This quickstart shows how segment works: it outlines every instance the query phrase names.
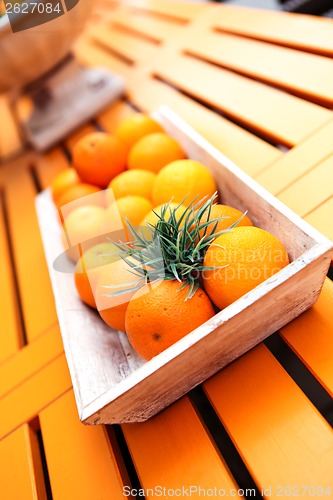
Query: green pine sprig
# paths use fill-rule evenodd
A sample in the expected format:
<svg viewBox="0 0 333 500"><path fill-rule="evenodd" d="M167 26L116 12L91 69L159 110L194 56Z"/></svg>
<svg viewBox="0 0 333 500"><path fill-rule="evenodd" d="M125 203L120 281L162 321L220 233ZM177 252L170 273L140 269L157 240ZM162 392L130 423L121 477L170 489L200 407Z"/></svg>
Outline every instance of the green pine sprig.
<svg viewBox="0 0 333 500"><path fill-rule="evenodd" d="M216 232L219 221L229 217L222 217L210 220L211 210L218 193L204 201L207 197L199 201L195 198L181 215L177 215L178 208L183 204L184 200L175 208L171 208L172 200L164 205L160 215L155 212L159 221L153 225L149 223L136 229L127 219L126 224L134 239L130 242L112 241L119 251L119 255L131 269L138 280L124 284L124 289L108 294L114 296L136 290L148 283L152 283L162 280L178 280L181 284L179 290L189 286L186 300L191 298L199 288L199 279L202 272L218 269L215 267L208 267L203 265L204 256L208 248L217 237L233 229L240 221L244 217L245 213L234 223L226 229ZM204 214L207 220L203 221Z"/></svg>

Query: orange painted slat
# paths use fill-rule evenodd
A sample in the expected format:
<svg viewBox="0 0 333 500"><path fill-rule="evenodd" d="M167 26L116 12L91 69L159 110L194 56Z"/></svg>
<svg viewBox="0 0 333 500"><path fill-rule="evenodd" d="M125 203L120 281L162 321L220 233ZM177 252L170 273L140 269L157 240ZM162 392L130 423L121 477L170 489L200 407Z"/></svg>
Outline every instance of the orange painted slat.
<svg viewBox="0 0 333 500"><path fill-rule="evenodd" d="M215 107L220 109L233 118L276 142L291 146L299 142L312 132L327 122L332 116L331 111L243 76L238 75L229 71L184 55L174 55L167 61L157 63L153 70L154 73L171 84ZM190 75L196 75L195 79Z"/></svg>
<svg viewBox="0 0 333 500"><path fill-rule="evenodd" d="M193 2L180 1L168 0L128 0L126 4L149 12L154 13L160 14L177 18L181 20L188 20L192 19L207 9L207 5Z"/></svg>
<svg viewBox="0 0 333 500"><path fill-rule="evenodd" d="M134 461L141 484L145 488L155 488L159 486L174 490L188 488L193 485L200 485L203 490L216 487L228 491L238 488L223 460L219 455L206 432L188 398L184 397L163 412L143 423L137 424L127 424L122 426L127 443ZM151 500L154 495L148 495L147 500Z"/></svg>
<svg viewBox="0 0 333 500"><path fill-rule="evenodd" d="M45 259L34 203L35 201L36 191L31 174L28 169L19 167L6 171L6 197L10 229L13 245L14 256L17 272L22 306L27 337L31 340L52 326L57 322L54 300Z"/></svg>
<svg viewBox="0 0 333 500"><path fill-rule="evenodd" d="M124 498L123 491L124 484L128 484L128 480L121 475L123 469L119 470L114 451L109 442L105 428L101 426L92 427L83 425L79 420L75 403L73 392L69 392L47 407L39 415L53 498L54 500L73 499L87 500L98 499L105 499L120 500Z"/></svg>
<svg viewBox="0 0 333 500"><path fill-rule="evenodd" d="M311 224L317 229L327 236L329 238L333 241L333 226L332 222L333 204L333 197L332 197L324 203L306 216L305 220Z"/></svg>
<svg viewBox="0 0 333 500"><path fill-rule="evenodd" d="M130 77L133 70L133 67L122 59L118 57L113 53L109 52L106 46L102 45L93 40L91 36L90 37L88 32L85 36L80 37L74 46L75 55L82 64L90 66L103 66L116 73L120 74L126 78Z"/></svg>
<svg viewBox="0 0 333 500"><path fill-rule="evenodd" d="M165 41L176 33L181 28L178 23L173 23L171 18L161 18L148 16L141 12L128 9L118 12L112 16L112 22L119 26L129 29L144 36L148 36L157 41Z"/></svg>
<svg viewBox="0 0 333 500"><path fill-rule="evenodd" d="M18 127L14 120L12 112L9 106L8 101L5 96L0 96L0 162L6 158L14 154L19 152L22 148L22 142L20 136Z"/></svg>
<svg viewBox="0 0 333 500"><path fill-rule="evenodd" d="M68 167L69 165L66 157L62 150L57 148L41 156L40 155L34 165L37 176L41 186L44 189L48 187L53 180L56 175Z"/></svg>
<svg viewBox="0 0 333 500"><path fill-rule="evenodd" d="M331 487L333 455L333 433L331 428L264 345L259 345L241 358L227 367L203 385L205 390L259 488L272 488L272 495L268 498L278 498L279 486L289 485L293 486L306 485Z"/></svg>
<svg viewBox="0 0 333 500"><path fill-rule="evenodd" d="M331 139L333 134L333 118L324 126L320 128L308 137L301 143L283 155L257 175L256 180L274 194L280 192L308 172L318 164L323 161L333 153L333 144Z"/></svg>
<svg viewBox="0 0 333 500"><path fill-rule="evenodd" d="M7 393L16 389L19 385L23 383L40 370L60 355L63 351L63 346L58 325L56 325L47 332L39 336L27 346L23 348L14 356L0 366L0 399Z"/></svg>
<svg viewBox="0 0 333 500"><path fill-rule="evenodd" d="M21 343L21 332L18 308L18 298L15 291L13 271L11 267L10 250L8 242L3 206L0 200L0 285L0 316L1 320L0 339L0 363L18 350Z"/></svg>
<svg viewBox="0 0 333 500"><path fill-rule="evenodd" d="M246 75L286 89L304 97L313 99L323 104L330 105L333 101L333 90L330 83L333 79L333 61L326 57L302 52L295 50L237 36L207 30L201 33L201 37L195 37L190 40L184 39L185 49L196 55ZM309 71L309 67L315 67L315 71Z"/></svg>
<svg viewBox="0 0 333 500"><path fill-rule="evenodd" d="M57 358L18 386L16 390L8 394L0 400L0 412L2 416L0 420L0 439L5 436L24 423L31 420L44 408L71 388L71 382L65 358L63 354Z"/></svg>
<svg viewBox="0 0 333 500"><path fill-rule="evenodd" d="M98 2L94 2L94 7L92 11L88 21L87 20L88 26L93 25L99 24L101 21L105 20L105 16L111 14L109 13L115 11L119 8L120 4L119 0L98 0Z"/></svg>
<svg viewBox="0 0 333 500"><path fill-rule="evenodd" d="M289 13L273 12L268 10L252 9L241 7L225 6L221 6L221 9L215 20L215 26L227 31L280 44L329 55L333 55L333 30L332 21L329 19L305 15Z"/></svg>
<svg viewBox="0 0 333 500"><path fill-rule="evenodd" d="M301 216L304 216L311 211L320 205L331 196L333 183L333 155L325 161L316 166L308 173L302 177L280 193L278 195L279 199Z"/></svg>
<svg viewBox="0 0 333 500"><path fill-rule="evenodd" d="M156 55L157 48L155 44L132 35L131 33L122 33L118 31L109 29L107 26L101 26L91 34L92 38L103 46L105 46L116 53L118 53L133 63L138 64L142 64Z"/></svg>
<svg viewBox="0 0 333 500"><path fill-rule="evenodd" d="M147 112L151 112L156 109L163 103L173 109L209 141L249 174L253 175L283 155L281 151L260 139L212 111L197 103L168 86L156 80L150 79L141 79L132 91L131 98L135 104Z"/></svg>
<svg viewBox="0 0 333 500"><path fill-rule="evenodd" d="M26 423L10 435L0 442L0 497L5 500L47 500L43 476L42 466L39 454L37 438Z"/></svg>
<svg viewBox="0 0 333 500"><path fill-rule="evenodd" d="M332 361L333 355L333 283L327 278L318 301L313 307L291 323L285 326L281 331L281 335L302 360L314 375L330 393L333 398L333 365Z"/></svg>

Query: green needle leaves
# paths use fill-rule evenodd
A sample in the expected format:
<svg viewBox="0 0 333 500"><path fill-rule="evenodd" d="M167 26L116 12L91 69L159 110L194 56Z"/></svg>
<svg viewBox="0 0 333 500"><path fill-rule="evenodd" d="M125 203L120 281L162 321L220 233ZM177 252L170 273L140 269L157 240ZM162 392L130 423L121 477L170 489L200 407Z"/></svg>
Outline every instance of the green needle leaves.
<svg viewBox="0 0 333 500"><path fill-rule="evenodd" d="M161 280L176 280L181 283L180 290L189 285L189 289L186 300L191 298L196 292L200 284L200 276L202 272L216 269L203 266L204 257L208 248L218 236L229 231L238 224L244 215L229 227L221 231L216 232L219 221L228 218L224 217L210 219L211 209L217 196L216 192L211 198L198 201L194 200L188 205L183 213L177 211L183 202L172 209L171 204L172 200L163 207L160 215L156 214L159 221L153 225L148 223L144 226L135 229L128 220L126 223L134 238L129 242L113 242L119 250L119 254L128 264L132 269L133 274L138 278L127 291L135 290L147 283L151 283Z"/></svg>

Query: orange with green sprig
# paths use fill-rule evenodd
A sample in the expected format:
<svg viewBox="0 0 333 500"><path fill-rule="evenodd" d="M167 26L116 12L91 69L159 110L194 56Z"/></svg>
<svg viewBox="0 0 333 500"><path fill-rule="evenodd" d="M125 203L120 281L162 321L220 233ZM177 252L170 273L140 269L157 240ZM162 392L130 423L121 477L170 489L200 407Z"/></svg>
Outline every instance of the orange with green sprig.
<svg viewBox="0 0 333 500"><path fill-rule="evenodd" d="M136 351L146 359L150 359L205 322L215 314L214 304L219 305L207 287L207 273L215 273L231 264L227 262L218 263L219 246L216 242L234 231L237 241L237 229L241 230L242 220L249 232L261 231L261 241L266 241L266 246L271 249L282 244L270 233L250 226L251 223L244 213L230 224L217 231L218 226L227 220L229 216L211 217L212 212L222 205L214 204L215 195L207 200L192 201L179 216L178 210L183 204L170 208L171 202L164 205L157 217L158 221L154 224L147 223L144 228L135 228L128 222L133 237L130 242L114 243L118 248L120 256L132 271L134 280L129 287L125 282L121 289L117 283L117 292L109 291L109 297L117 296L130 291L134 294L127 305L125 313L125 327L129 340ZM206 257L213 248L217 250L217 257L210 259L210 265L206 264ZM219 282L215 275L214 291L218 296ZM281 264L280 269L289 262L286 254ZM259 284L258 280L253 282L252 288ZM234 289L234 282L229 286ZM236 291L235 300L239 298Z"/></svg>

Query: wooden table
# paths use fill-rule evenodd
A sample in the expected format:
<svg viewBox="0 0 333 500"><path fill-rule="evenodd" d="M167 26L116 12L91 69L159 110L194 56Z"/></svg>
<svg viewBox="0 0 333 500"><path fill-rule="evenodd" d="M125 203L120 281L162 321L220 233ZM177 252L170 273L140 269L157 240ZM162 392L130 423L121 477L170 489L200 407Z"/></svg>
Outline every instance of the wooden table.
<svg viewBox="0 0 333 500"><path fill-rule="evenodd" d="M205 137L306 220L333 239L333 82L333 24L331 20L205 3L187 3L153 0L133 0L122 3L102 0L94 19L74 48L78 58L87 65L103 65L126 76L129 94L48 154L40 156L24 148L4 98L0 98L0 304L0 498L6 500L50 499L59 500L115 500L124 498L124 486L146 489L146 499L153 499L156 491L195 498L211 493L232 495L240 488L247 490L247 499L263 494L268 498L288 497L327 498L333 495L333 283L327 278L318 304L282 330L146 423L117 426L84 427L78 420L34 208L34 197L62 170L68 168L71 149L77 138L97 127L112 132L119 121L139 109L148 112L163 103L173 108Z"/></svg>

